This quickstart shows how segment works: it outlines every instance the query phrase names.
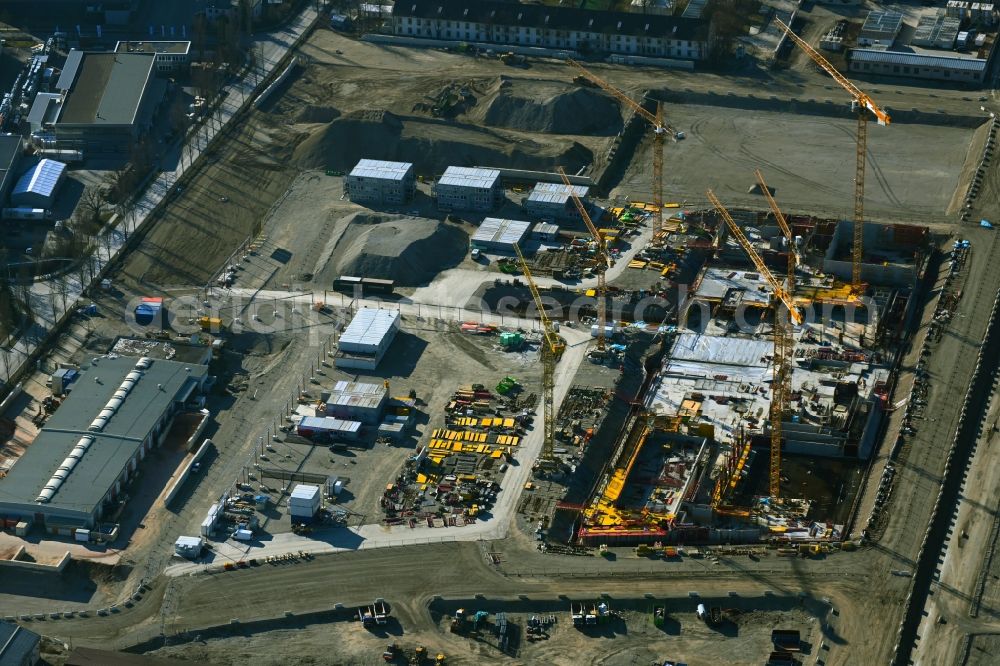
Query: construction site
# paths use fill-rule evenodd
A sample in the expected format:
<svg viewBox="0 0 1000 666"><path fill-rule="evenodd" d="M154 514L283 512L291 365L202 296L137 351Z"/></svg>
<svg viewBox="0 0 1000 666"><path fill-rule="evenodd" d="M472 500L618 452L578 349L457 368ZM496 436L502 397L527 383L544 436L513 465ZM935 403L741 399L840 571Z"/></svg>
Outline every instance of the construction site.
<svg viewBox="0 0 1000 666"><path fill-rule="evenodd" d="M851 82L789 29L791 69L740 76L548 57L518 58L444 48L390 46L343 35L317 21L275 91L217 139L102 284L9 409L2 468L11 478L69 392L56 380L134 355L160 369L179 352L178 373L207 377L198 400L176 399L183 423L199 418L198 435L150 475L128 470L108 543L73 544L14 520L0 550L47 564L70 552L66 572L26 594L27 582L0 585L0 613L65 640L210 663L275 663L335 652L343 662L456 663L640 663L851 663L887 661L898 612L921 561L934 479L985 333L994 284L989 198L1000 189L988 169L997 123L957 91Z"/></svg>

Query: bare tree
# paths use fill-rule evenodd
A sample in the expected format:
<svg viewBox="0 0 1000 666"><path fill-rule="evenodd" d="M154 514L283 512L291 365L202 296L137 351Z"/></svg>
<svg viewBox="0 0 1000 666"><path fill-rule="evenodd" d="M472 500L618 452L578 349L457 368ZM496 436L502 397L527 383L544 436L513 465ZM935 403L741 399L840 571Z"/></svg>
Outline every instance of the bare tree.
<svg viewBox="0 0 1000 666"><path fill-rule="evenodd" d="M195 51L198 55L198 60L202 62L205 58L207 39L207 19L203 13L199 13L194 17L192 29L192 40Z"/></svg>
<svg viewBox="0 0 1000 666"><path fill-rule="evenodd" d="M77 207L77 211L82 213L83 221L88 224L99 228L102 223L102 217L106 203L104 197L99 188L93 186L89 186L84 189Z"/></svg>

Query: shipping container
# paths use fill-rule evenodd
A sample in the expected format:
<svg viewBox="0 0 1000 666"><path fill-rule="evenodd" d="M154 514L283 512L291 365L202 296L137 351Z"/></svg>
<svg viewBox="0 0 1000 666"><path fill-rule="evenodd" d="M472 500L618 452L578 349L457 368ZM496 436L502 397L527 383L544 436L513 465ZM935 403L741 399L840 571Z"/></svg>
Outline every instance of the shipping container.
<svg viewBox="0 0 1000 666"><path fill-rule="evenodd" d="M386 279L366 278L362 278L362 288L364 293L381 294L392 294L394 290L394 281Z"/></svg>

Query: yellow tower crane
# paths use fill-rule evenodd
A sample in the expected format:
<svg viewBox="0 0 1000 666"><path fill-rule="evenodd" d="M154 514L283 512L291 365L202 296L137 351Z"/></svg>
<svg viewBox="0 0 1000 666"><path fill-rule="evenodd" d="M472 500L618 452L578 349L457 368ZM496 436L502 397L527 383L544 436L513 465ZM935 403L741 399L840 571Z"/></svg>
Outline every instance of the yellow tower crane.
<svg viewBox="0 0 1000 666"><path fill-rule="evenodd" d="M795 249L792 231L779 207L771 193L769 188L760 169L756 169L755 172L759 185L776 219L778 225L788 244L788 262L787 269L786 288L789 293L794 295L795 287L795 272L798 259Z"/></svg>
<svg viewBox="0 0 1000 666"><path fill-rule="evenodd" d="M542 365L542 397L543 445L539 463L543 466L551 466L554 460L554 431L556 416L554 412L554 394L555 366L565 349L565 344L556 333L552 322L548 316L540 294L531 274L530 269L518 245L514 243L514 248L536 307L542 327L543 338L540 350Z"/></svg>
<svg viewBox="0 0 1000 666"><path fill-rule="evenodd" d="M879 125L889 125L891 121L889 114L875 103L873 99L862 91L838 71L829 61L793 32L790 27L779 19L775 19L779 27L821 68L852 96L857 112L856 159L853 242L852 255L852 286L857 293L863 289L861 277L861 266L863 258L864 197L864 185L866 161L867 125L869 114L875 117Z"/></svg>
<svg viewBox="0 0 1000 666"><path fill-rule="evenodd" d="M655 115L651 113L621 90L610 84L588 70L580 63L572 59L568 59L569 63L578 69L584 77L626 105L650 124L654 133L653 166L653 176L652 183L654 204L657 209L658 221L657 230L663 229L663 156L665 140L669 136L677 136L676 130L664 122L663 103L658 101Z"/></svg>
<svg viewBox="0 0 1000 666"><path fill-rule="evenodd" d="M605 274L611 263L607 250L606 240L592 221L583 203L575 192L573 186L562 167L556 167L580 215L597 245L597 265L595 269L598 279L598 285L596 290L597 302L596 306L598 331L597 336L597 349L601 352L606 351L606 327L607 323L606 304L607 287Z"/></svg>
<svg viewBox="0 0 1000 666"><path fill-rule="evenodd" d="M772 386L772 399L770 407L771 435L769 486L770 496L776 500L780 495L780 485L782 422L790 395L791 364L793 351L793 339L790 327L789 318L797 324L803 323L803 317L793 303L792 296L774 276L726 209L712 191L708 189L707 197L725 221L730 231L747 254L759 272L770 285L775 294L773 335L774 349L774 376ZM787 317L782 316L780 304L784 304L787 311Z"/></svg>

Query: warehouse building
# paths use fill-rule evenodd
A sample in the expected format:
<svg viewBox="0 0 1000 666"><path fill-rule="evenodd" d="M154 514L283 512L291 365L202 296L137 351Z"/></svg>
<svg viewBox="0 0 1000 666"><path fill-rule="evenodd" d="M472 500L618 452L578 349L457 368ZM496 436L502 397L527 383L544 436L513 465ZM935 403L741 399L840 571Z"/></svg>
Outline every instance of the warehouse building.
<svg viewBox="0 0 1000 666"><path fill-rule="evenodd" d="M126 483L136 475L140 462L155 448L163 443L175 416L191 398L203 390L208 367L145 358L101 357L81 373L69 395L50 418L32 443L0 482L0 517L7 521L27 521L43 527L50 533L71 537L77 529L91 530L121 500Z"/></svg>
<svg viewBox="0 0 1000 666"><path fill-rule="evenodd" d="M81 150L87 154L107 152L128 153L137 139L150 128L155 114L165 96L168 81L155 76L155 53L95 53L72 50L68 56L63 70L56 84L56 89L63 94L63 100L52 126L56 143L55 148Z"/></svg>
<svg viewBox="0 0 1000 666"><path fill-rule="evenodd" d="M19 160L23 153L23 145L22 138L15 134L2 134L0 138L0 205L3 205L14 184Z"/></svg>
<svg viewBox="0 0 1000 666"><path fill-rule="evenodd" d="M531 222L487 217L473 235L470 241L471 248L483 251L514 253L514 244L521 244L531 228Z"/></svg>
<svg viewBox="0 0 1000 666"><path fill-rule="evenodd" d="M158 74L169 74L188 70L190 63L190 41L118 41L115 47L115 53L145 53L154 55L154 63Z"/></svg>
<svg viewBox="0 0 1000 666"><path fill-rule="evenodd" d="M497 44L503 46L567 49L583 52L699 60L708 57L710 26L708 20L649 13L582 9L576 7L512 3L499 0L407 0L394 3L391 28L396 36Z"/></svg>
<svg viewBox="0 0 1000 666"><path fill-rule="evenodd" d="M988 60L972 57L946 56L865 49L853 49L850 55L849 68L851 72L867 74L876 74L955 82L982 84L986 76Z"/></svg>
<svg viewBox="0 0 1000 666"><path fill-rule="evenodd" d="M538 182L523 203L526 212L539 218L556 219L581 219L572 197L573 192L582 200L588 195L589 188L585 186L556 183Z"/></svg>
<svg viewBox="0 0 1000 666"><path fill-rule="evenodd" d="M416 180L412 163L387 161L368 159L361 159L344 180L345 193L354 202L379 205L390 204L404 204L414 196L416 188Z"/></svg>
<svg viewBox="0 0 1000 666"><path fill-rule="evenodd" d="M381 361L395 337L400 326L400 313L395 310L388 310L363 307L357 313L340 337L335 362L336 367L374 370Z"/></svg>
<svg viewBox="0 0 1000 666"><path fill-rule="evenodd" d="M11 193L10 198L13 205L33 208L52 209L55 204L57 190L64 181L66 174L66 164L50 159L43 159L23 174L14 187Z"/></svg>
<svg viewBox="0 0 1000 666"><path fill-rule="evenodd" d="M379 423L387 401L387 391L384 385L368 383L341 381L336 382L325 403L325 412L326 416L374 425Z"/></svg>
<svg viewBox="0 0 1000 666"><path fill-rule="evenodd" d="M437 198L438 208L443 211L460 210L489 211L496 208L502 203L504 196L499 170L490 169L450 166L434 186L433 193Z"/></svg>

